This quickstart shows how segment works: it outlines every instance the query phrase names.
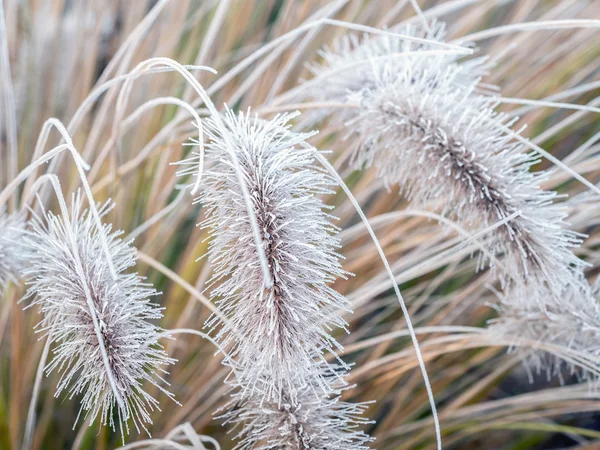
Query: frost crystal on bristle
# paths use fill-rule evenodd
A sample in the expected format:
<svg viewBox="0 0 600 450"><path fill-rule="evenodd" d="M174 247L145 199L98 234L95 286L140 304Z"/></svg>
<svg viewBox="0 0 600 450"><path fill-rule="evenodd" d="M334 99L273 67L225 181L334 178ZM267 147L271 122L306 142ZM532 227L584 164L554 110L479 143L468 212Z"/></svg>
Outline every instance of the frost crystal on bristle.
<svg viewBox="0 0 600 450"><path fill-rule="evenodd" d="M0 295L10 282L16 283L21 277L25 261L23 256L22 241L26 226L25 217L21 214L8 214L2 209L0 209Z"/></svg>
<svg viewBox="0 0 600 450"><path fill-rule="evenodd" d="M540 185L546 173L529 171L538 158L514 142L510 130L512 123L505 115L496 112L493 98L476 94L478 78L468 75L477 66L477 62L457 63L447 56L411 55L381 59L381 53L393 53L390 38L363 42L347 56L343 51L324 57L331 65L320 70L322 81L311 87L319 96L359 105L357 109L345 109L342 114L349 131L355 169L373 166L388 186L398 184L409 199L418 204L431 204L469 230L482 230L516 213L516 217L494 231L487 240L488 250L493 256L504 255L503 270L498 272L502 280L551 285L553 292L559 292L565 284L572 283L584 264L571 251L581 242L578 235L566 229L564 208L553 203L557 193L541 190ZM327 70L334 72L355 60L357 55L370 61L369 70L340 72L332 78L324 76ZM347 77L345 84L332 86L332 81ZM411 47L407 42L399 47ZM488 262L482 258L480 266Z"/></svg>
<svg viewBox="0 0 600 450"><path fill-rule="evenodd" d="M329 333L336 327L346 328L346 323L339 314L339 309L347 309L347 300L328 285L346 274L339 264L337 229L331 222L332 217L324 212L326 207L318 196L330 193L329 186L335 184L328 175L314 167L311 150L298 147L309 135L290 132L288 122L292 116L287 114L265 121L249 114L228 112L222 117L228 132L225 138L215 122L207 122L205 130L210 139L206 149L206 159L216 163L204 172L203 193L198 200L205 207L205 219L201 225L209 230L211 238L208 254L214 273L210 281L211 297L228 321L224 322L214 315L206 324L222 347L232 346L229 354L235 362L238 380L247 393L252 393L261 377L269 378L263 393L268 401L281 401L284 393L294 399L303 380L322 379L316 364L327 353L335 354L341 347ZM261 232L273 284L272 288L265 287L250 223L234 167L226 150L226 138L232 144L241 165Z"/></svg>
<svg viewBox="0 0 600 450"><path fill-rule="evenodd" d="M351 403L341 400L340 394L345 389L336 380L329 386L330 394L319 393L315 387L307 386L298 392L297 401L283 397L281 402L263 401L262 397L254 395L233 400L227 407L228 411L220 417L237 431L235 438L238 442L234 449L239 450L266 450L270 449L301 450L366 450L374 439L360 430L367 424L373 423L362 416L369 403Z"/></svg>
<svg viewBox="0 0 600 450"><path fill-rule="evenodd" d="M498 307L501 317L490 322L490 332L509 337L516 337L515 344L518 348L520 339L527 339L552 346L553 351L542 350L531 353L528 345L525 355L528 365L536 372L546 371L550 375L561 375L561 369L566 366L572 371L596 381L600 378L600 285L592 287L583 280L578 284L565 286L561 292L560 301L553 301L553 296L547 290L531 287L515 287L502 296ZM514 297L540 299L536 302L515 302ZM545 310L541 310L534 305L544 302ZM578 354L574 358L572 352Z"/></svg>
<svg viewBox="0 0 600 450"><path fill-rule="evenodd" d="M128 423L130 418L138 432L152 422L149 414L159 406L157 400L144 390L144 383L151 383L171 398L173 395L160 386L164 381L158 373L166 373L160 366L173 363L157 340L163 331L149 321L162 318L162 310L148 299L158 293L135 273L124 273L136 264L136 249L129 243L119 239L121 232L112 232L109 224L98 230L90 213L82 208L82 199L79 193L73 198L70 221L49 212L45 218L35 217L23 243L28 263L25 273L29 287L25 299L32 299L31 305L37 305L43 317L37 327L54 345L51 360L45 368L47 374L57 370L61 375L57 388L56 397L65 392L69 399L82 395L80 413L90 418L90 424L100 415L101 422L114 428L113 411L116 407L122 433L129 432ZM112 374L124 405L118 405L110 385L85 291L85 284L90 291ZM102 235L107 239L113 262L118 274L116 279L112 278L103 250ZM80 277L76 269L71 237L74 236L85 277ZM109 205L105 204L100 210L101 215L108 213Z"/></svg>

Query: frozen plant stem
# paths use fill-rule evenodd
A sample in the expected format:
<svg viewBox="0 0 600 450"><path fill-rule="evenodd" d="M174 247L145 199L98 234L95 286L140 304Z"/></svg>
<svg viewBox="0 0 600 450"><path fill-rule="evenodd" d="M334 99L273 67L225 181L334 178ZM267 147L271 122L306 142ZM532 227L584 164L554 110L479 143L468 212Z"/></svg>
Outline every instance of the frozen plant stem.
<svg viewBox="0 0 600 450"><path fill-rule="evenodd" d="M184 78L194 89L211 113L211 116L224 134L226 135L226 130L219 113L213 103L209 96L204 89L199 83L182 65L175 61L164 57L158 57L149 59L140 63L132 70L131 74L137 73L158 66L166 66L172 68L184 77ZM243 177L240 165L234 150L227 137L224 138L227 145L227 150L234 164L239 184L244 194L244 200L246 207L252 226L252 230L260 261L261 268L263 275L266 287L270 288L273 284L264 251L263 240L262 240L255 213L252 206L247 186L246 181Z"/></svg>
<svg viewBox="0 0 600 450"><path fill-rule="evenodd" d="M2 175L7 176L9 181L15 178L18 170L17 130L14 95L10 67L10 63L8 51L7 33L4 8L4 0L0 0L0 71L2 82L0 85L3 95L4 103L4 113L7 138L8 160L8 172ZM11 197L11 210L16 210L17 201L16 195ZM0 183L2 182L2 178L0 178Z"/></svg>
<svg viewBox="0 0 600 450"><path fill-rule="evenodd" d="M52 339L51 340L52 330L46 338L42 354L39 361L34 382L33 389L28 411L22 450L29 450L32 442L36 420L36 415L35 411L43 377L45 367Z"/></svg>
<svg viewBox="0 0 600 450"><path fill-rule="evenodd" d="M465 42L474 42L509 33L528 31L535 31L554 30L578 28L600 28L600 20L574 19L566 20L555 20L528 22L505 25L470 34L454 40L452 42L459 45Z"/></svg>
<svg viewBox="0 0 600 450"><path fill-rule="evenodd" d="M468 55L472 53L472 50L456 45L442 43L431 40L422 39L372 27L326 18L322 18L317 20L303 25L282 35L270 42L264 45L258 50L247 57L213 83L208 90L208 95L213 95L256 60L265 54L276 48L286 41L290 41L298 35L315 28L325 25L330 25L352 30L383 36L390 36L408 41L454 50L457 54Z"/></svg>

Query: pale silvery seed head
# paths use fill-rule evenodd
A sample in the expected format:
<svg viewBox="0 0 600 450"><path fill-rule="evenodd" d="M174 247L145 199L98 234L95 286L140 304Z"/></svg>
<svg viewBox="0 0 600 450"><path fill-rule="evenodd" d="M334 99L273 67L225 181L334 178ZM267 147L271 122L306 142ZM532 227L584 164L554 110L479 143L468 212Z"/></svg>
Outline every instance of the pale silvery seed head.
<svg viewBox="0 0 600 450"><path fill-rule="evenodd" d="M201 226L208 228L212 237L208 253L214 272L210 282L211 294L226 322L214 315L206 324L215 334L216 340L224 347L231 345L230 355L235 362L238 380L247 392L253 392L261 376L269 379L262 394L270 401L279 401L284 394L294 398L299 385L305 380L322 378L316 364L326 352L335 353L341 347L330 334L333 328L347 326L337 311L347 308L347 300L329 286L338 278L346 276L339 263L337 230L318 196L330 193L329 186L334 184L328 175L314 167L311 150L298 147L308 135L290 132L288 122L292 116L285 114L266 122L249 114L228 112L223 117L229 139L238 157L248 188L261 233L270 272L274 282L272 288L265 287L250 223L234 167L226 150L226 143L221 131L213 122L207 122L205 130L210 140L205 149L207 160L216 162L204 173L203 192L198 201L205 207L205 218Z"/></svg>
<svg viewBox="0 0 600 450"><path fill-rule="evenodd" d="M372 422L362 416L369 403L351 403L343 401L340 395L347 387L341 385L338 379L325 375L326 380L329 384L329 393L323 394L318 387L309 384L299 390L295 401L285 395L280 402L264 401L263 396L251 395L247 397L236 395L227 407L228 411L220 417L227 423L234 426L233 430L237 431L235 438L238 442L234 449L242 450L366 450L374 439L362 431L363 426Z"/></svg>
<svg viewBox="0 0 600 450"><path fill-rule="evenodd" d="M580 283L565 286L561 292L560 301L555 301L551 293L536 286L515 286L502 295L498 306L500 317L491 321L490 332L514 338L518 348L519 340L525 339L558 347L553 351L542 350L531 353L530 346L526 347L526 358L529 365L537 372L545 371L549 374L561 375L561 368L567 366L585 377L589 375L592 380L597 380L600 376L600 286L588 286L583 279ZM516 297L532 298L536 301L515 301ZM583 356L583 358L573 358L571 351ZM544 306L543 310L536 306L543 302Z"/></svg>
<svg viewBox="0 0 600 450"><path fill-rule="evenodd" d="M507 117L496 112L493 98L476 94L478 76L471 75L478 62L457 63L449 56L431 55L379 58L386 51L391 52L393 47L382 45L383 38L362 42L355 51L370 62L368 71L345 71L335 76L348 78L342 92L338 86L333 87L326 77L311 88L322 98L339 95L339 100L359 106L354 109L343 109L342 116L348 128L354 152L353 164L356 169L374 166L378 174L388 186L397 184L414 203L432 205L471 231L482 230L516 213L520 215L495 230L487 241L491 256L504 255L504 271L499 272L500 278L543 285L548 282L556 293L566 284L573 283L584 264L571 251L580 242L579 235L566 229L564 208L553 203L557 193L541 190L540 185L546 174L529 170L539 159L514 141L508 130L512 123ZM348 64L344 59L354 60L354 53L347 55L342 51L324 58L333 64L329 70ZM488 261L482 256L481 265Z"/></svg>
<svg viewBox="0 0 600 450"><path fill-rule="evenodd" d="M23 255L22 240L26 225L25 217L21 214L13 214L9 215L0 208L0 295L9 282L16 283L21 276L25 261Z"/></svg>
<svg viewBox="0 0 600 450"><path fill-rule="evenodd" d="M162 329L150 322L162 318L162 311L148 299L158 293L135 273L125 273L136 263L136 249L129 243L119 239L121 232L112 232L109 224L98 230L90 213L82 208L82 199L79 193L72 199L71 216L68 222L48 211L45 218L35 217L24 241L28 264L25 273L29 287L25 298L33 300L31 305L37 305L43 316L37 329L54 343L51 359L45 369L47 374L57 370L60 374L56 396L66 393L69 399L82 395L80 412L90 419L90 424L99 416L104 425L109 424L114 430L113 409L116 409L122 433L129 432L128 421L132 421L137 430L151 423L150 412L158 408L158 401L143 389L146 381L172 397L162 386L161 366L173 363L158 342ZM87 286L90 292L112 375L123 404L119 406L111 387L85 292ZM114 280L107 264L102 244L102 235L106 238L118 276ZM77 273L71 239L74 235L77 251L85 273L83 278ZM110 205L106 204L100 209L101 216L107 213Z"/></svg>
<svg viewBox="0 0 600 450"><path fill-rule="evenodd" d="M427 81L434 85L437 71L451 67L458 72L455 81L466 88L476 84L487 69L482 57L458 64L457 59L461 56L456 54L437 54L409 55L416 52L434 52L438 50L427 45L388 35L365 35L361 37L351 33L336 40L331 48L326 47L319 52L323 62L309 65L309 69L314 76L299 91L299 98L311 97L329 102L344 102L353 103L376 94L380 88L394 83L398 80L409 76L408 83L418 84L423 88L429 88ZM444 23L433 21L427 29L417 25L405 25L393 30L403 35L443 42L446 32ZM356 113L351 110L337 110L333 117L336 122L343 122L354 117ZM322 110L310 110L305 115L315 119L331 114Z"/></svg>

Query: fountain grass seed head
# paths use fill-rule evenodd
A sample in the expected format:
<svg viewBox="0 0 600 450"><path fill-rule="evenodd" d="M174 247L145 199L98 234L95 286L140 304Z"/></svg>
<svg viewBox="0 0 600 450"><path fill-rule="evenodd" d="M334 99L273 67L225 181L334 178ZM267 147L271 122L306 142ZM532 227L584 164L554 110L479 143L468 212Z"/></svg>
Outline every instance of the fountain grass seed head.
<svg viewBox="0 0 600 450"><path fill-rule="evenodd" d="M330 286L335 280L346 276L339 263L337 229L319 196L331 193L332 178L314 166L312 152L299 146L309 135L290 131L288 122L294 115L284 114L267 121L252 115L228 111L222 116L227 135L211 120L204 127L210 142L206 145L206 159L215 163L204 171L203 194L198 199L205 209L205 219L201 225L209 230L211 237L208 256L214 270L210 283L212 297L227 322L214 315L206 324L215 334L216 340L224 347L231 345L230 355L235 362L238 382L248 394L256 391L258 381L268 379L262 392L267 401L281 402L284 395L294 398L307 380L322 380L321 370L317 367L327 353L335 354L341 347L331 335L333 329L347 327L339 313L339 309L347 309L347 300ZM265 287L250 223L234 166L227 152L225 139L232 143L243 172L262 237L273 286ZM193 165L188 173L194 173L197 161L193 158L187 161Z"/></svg>
<svg viewBox="0 0 600 450"><path fill-rule="evenodd" d="M490 332L514 338L517 349L520 340L527 339L539 343L541 350L533 352L528 348L523 354L528 366L536 372L543 372L561 377L564 366L595 383L600 379L600 366L598 362L600 357L600 285L591 286L581 279L581 282L565 286L561 292L560 300L556 300L553 294L536 286L514 286L501 295L498 307L500 317L491 321ZM515 302L511 297L534 299L530 302ZM539 303L544 305L543 311L538 307Z"/></svg>
<svg viewBox="0 0 600 450"><path fill-rule="evenodd" d="M325 65L316 70L315 82L307 82L313 95L348 103L356 108L342 108L341 118L349 130L348 137L353 153L353 162L356 169L373 166L388 187L397 184L413 203L430 205L456 220L465 228L476 231L486 228L516 213L516 217L495 230L486 242L491 256L504 255L504 271L498 273L502 280L551 286L553 292L558 293L564 285L576 282L584 264L571 251L580 241L580 237L566 228L564 208L554 203L557 193L540 189L546 173L530 171L539 159L513 140L512 119L496 111L494 98L477 92L480 75L484 70L480 60L460 62L453 56L429 55L417 48L417 53L402 55L414 48L414 44L387 37L363 40L347 40L335 50L324 54ZM353 64L358 60L366 61L361 70L339 70ZM442 36L439 25L434 25L432 37L438 39ZM431 34L411 27L413 33ZM480 267L488 261L482 256Z"/></svg>
<svg viewBox="0 0 600 450"><path fill-rule="evenodd" d="M82 395L80 412L90 419L90 425L99 415L102 423L115 428L112 410L116 409L122 433L129 432L128 421L131 420L138 431L152 423L150 413L160 405L144 388L145 382L153 385L168 396L173 396L162 387L161 373L166 373L162 367L173 363L158 342L162 330L151 322L162 317L162 310L149 300L157 292L135 273L125 273L136 263L136 251L132 244L119 239L121 232L112 232L109 224L98 230L91 214L82 208L82 197L79 191L72 201L70 219L48 212L45 217L34 217L31 228L24 240L28 264L25 273L29 287L25 299L32 300L31 305L38 306L43 317L37 329L54 343L52 357L45 370L48 374L54 371L60 372L56 396L66 393L69 398ZM103 250L102 236L107 240L117 274L116 280L112 277ZM105 215L109 209L109 203L100 208L100 215ZM115 382L118 398L112 388L111 379ZM79 261L83 269L82 273L76 269ZM107 362L104 357L102 349L106 351Z"/></svg>
<svg viewBox="0 0 600 450"><path fill-rule="evenodd" d="M298 390L295 400L285 395L280 402L265 401L263 397L255 394L248 396L234 395L233 399L227 407L228 411L221 416L227 424L233 425L233 430L237 432L234 439L238 440L235 450L260 450L275 449L298 450L366 450L374 439L362 431L363 426L373 423L363 416L369 403L351 403L341 400L341 393L349 387L340 382L341 373L332 376L329 367L323 375L328 385L328 393L321 392L320 386L306 384Z"/></svg>

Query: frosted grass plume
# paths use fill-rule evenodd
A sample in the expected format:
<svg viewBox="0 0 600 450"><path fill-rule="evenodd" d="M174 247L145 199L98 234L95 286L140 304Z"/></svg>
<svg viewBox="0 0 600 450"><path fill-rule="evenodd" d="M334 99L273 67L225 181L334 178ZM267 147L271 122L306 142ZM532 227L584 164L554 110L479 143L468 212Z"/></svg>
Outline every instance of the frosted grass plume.
<svg viewBox="0 0 600 450"><path fill-rule="evenodd" d="M455 81L460 85L466 87L477 84L489 68L484 58L475 58L457 64L458 59L464 55L445 50L433 49L428 45L386 35L377 36L350 34L337 39L331 47L327 46L318 52L322 59L321 63L309 63L308 68L314 77L307 81L297 89L299 98L313 97L333 102L352 103L364 96L369 96L377 91L381 85L392 84L409 70L411 83L420 82L419 78L423 77L435 83L435 68L453 66L458 72ZM430 24L428 30L416 25L407 25L391 29L404 35L425 39L435 42L443 42L446 32L444 23L435 21ZM334 122L341 123L356 117L356 112L351 109L337 109L333 115L331 110L325 108L308 110L304 115L311 121L321 120L331 114Z"/></svg>
<svg viewBox="0 0 600 450"><path fill-rule="evenodd" d="M512 120L495 110L494 98L476 93L481 74L485 68L481 60L458 62L453 56L416 54L399 57L391 54L410 51L415 45L380 37L361 41L349 37L334 51L324 53L325 66L313 70L320 81L311 84L312 95L355 105L354 109L344 108L340 118L348 126L353 168L373 167L388 187L399 184L401 190L413 203L426 204L455 219L465 228L472 230L484 229L516 213L520 215L496 230L486 243L492 257L504 255L504 270L497 272L502 282L527 283L542 286L549 285L554 296L567 284L577 283L584 264L571 250L580 243L580 235L567 229L565 208L555 202L557 194L540 188L546 176L545 172L532 172L530 168L538 162L538 157L513 140ZM370 62L363 70L336 72L358 59ZM433 38L442 39L441 25L433 25ZM495 262L480 254L479 268ZM404 32L427 33L411 27ZM327 70L336 75L329 78Z"/></svg>
<svg viewBox="0 0 600 450"><path fill-rule="evenodd" d="M0 208L0 295L10 282L17 283L21 277L25 262L23 256L22 241L26 226L25 218L23 214L15 213L10 215Z"/></svg>
<svg viewBox="0 0 600 450"><path fill-rule="evenodd" d="M553 301L553 296L548 291L535 286L517 286L500 296L498 308L501 317L490 321L490 332L506 336L516 337L515 344L518 348L519 340L526 339L543 344L549 344L556 347L556 352L542 350L531 352L529 345L524 357L529 368L535 372L562 377L562 369L566 368L571 372L596 383L600 375L600 366L598 362L600 357L600 284L589 286L584 279L579 283L565 286L561 292L560 301ZM512 301L510 296L521 298L534 298L534 302L529 303ZM544 301L545 309L541 310L535 305Z"/></svg>
<svg viewBox="0 0 600 450"><path fill-rule="evenodd" d="M351 403L341 400L341 393L349 387L341 384L338 377L331 378L328 370L325 376L329 385L329 393L324 394L309 384L299 390L296 401L286 396L281 402L265 401L262 396L252 395L248 397L235 396L227 407L228 411L221 415L226 424L233 425L237 442L235 450L262 450L275 449L298 450L366 450L374 439L362 431L363 427L372 422L362 416L369 403Z"/></svg>
<svg viewBox="0 0 600 450"><path fill-rule="evenodd" d="M81 395L80 412L93 423L100 416L101 423L115 429L114 410L117 414L122 435L129 432L129 419L138 431L152 423L151 412L159 407L158 401L144 390L144 383L152 384L169 397L174 397L162 385L166 383L161 375L166 373L162 366L174 363L174 359L168 358L158 341L163 331L151 322L162 318L162 310L149 300L157 292L135 273L125 273L136 264L136 251L130 242L124 242L118 237L123 233L112 231L110 224L97 229L91 213L83 209L81 196L79 191L72 199L69 220L49 212L43 217L34 217L24 240L25 253L28 263L25 273L29 290L23 300L31 300L30 306L38 306L43 318L37 326L37 331L48 338L54 346L51 359L45 368L46 375L56 371L61 372L56 393L57 397L64 393L70 399ZM103 251L103 236L107 240L117 274L116 280L112 276ZM98 322L111 373L107 374L94 323L94 314ZM78 255L84 269L83 279L76 269L71 237L75 238ZM110 204L106 203L99 209L102 217L110 210ZM118 399L111 388L110 380L111 374L118 390ZM94 311L89 310L86 291L91 294Z"/></svg>
<svg viewBox="0 0 600 450"><path fill-rule="evenodd" d="M234 167L225 149L226 143L219 127L212 121L205 122L205 131L209 139L206 149L206 159L215 163L204 172L203 193L197 200L205 209L205 219L200 225L208 229L211 237L208 256L214 271L209 283L212 298L227 321L213 315L206 324L222 347L231 345L230 356L235 360L238 382L248 394L253 393L259 380L269 379L262 392L267 401L281 402L283 395L296 397L305 380L317 380L325 393L327 387L317 366L327 353L336 354L342 347L330 334L334 328L346 329L346 323L337 312L348 308L347 300L330 287L330 283L347 275L340 266L340 257L335 250L341 244L336 236L338 231L319 196L330 192L333 181L327 174L313 166L312 150L297 147L310 135L290 132L288 122L295 115L285 114L266 121L250 114L227 112L223 116L229 139L236 151L256 214L273 283L273 288L266 288L260 267L251 227ZM196 174L197 161L191 157L189 174Z"/></svg>

